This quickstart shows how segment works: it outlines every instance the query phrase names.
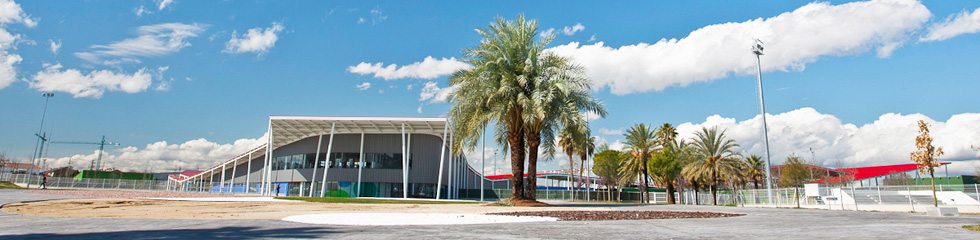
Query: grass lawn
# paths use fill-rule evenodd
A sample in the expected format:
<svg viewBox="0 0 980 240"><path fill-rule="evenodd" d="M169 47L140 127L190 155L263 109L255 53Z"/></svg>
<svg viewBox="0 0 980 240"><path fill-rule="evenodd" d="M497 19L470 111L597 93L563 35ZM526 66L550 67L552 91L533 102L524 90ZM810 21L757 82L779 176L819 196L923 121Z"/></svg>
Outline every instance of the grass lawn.
<svg viewBox="0 0 980 240"><path fill-rule="evenodd" d="M965 229L980 232L980 225L966 225L961 228Z"/></svg>
<svg viewBox="0 0 980 240"><path fill-rule="evenodd" d="M446 201L437 201L415 200L382 199L368 199L348 198L326 197L321 198L301 197L276 197L276 199L293 200L297 200L311 202L338 203L351 203L374 204L481 204L481 202Z"/></svg>
<svg viewBox="0 0 980 240"><path fill-rule="evenodd" d="M8 182L0 182L0 189L23 189L23 188L16 185L12 183Z"/></svg>

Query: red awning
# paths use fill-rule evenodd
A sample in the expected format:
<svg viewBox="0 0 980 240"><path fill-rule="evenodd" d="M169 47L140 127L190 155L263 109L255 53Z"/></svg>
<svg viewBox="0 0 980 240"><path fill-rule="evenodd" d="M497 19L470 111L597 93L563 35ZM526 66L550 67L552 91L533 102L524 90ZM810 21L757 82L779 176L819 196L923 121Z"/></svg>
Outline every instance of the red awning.
<svg viewBox="0 0 980 240"><path fill-rule="evenodd" d="M883 176L890 174L916 170L920 164L901 164L899 165L875 166L869 167L847 168L837 169L836 171L843 173L848 173L847 177L850 181L854 181ZM820 179L818 180L810 181L810 183L825 183L828 179ZM834 177L829 179L831 182L840 182L842 177ZM939 164L942 165L951 164L948 162Z"/></svg>

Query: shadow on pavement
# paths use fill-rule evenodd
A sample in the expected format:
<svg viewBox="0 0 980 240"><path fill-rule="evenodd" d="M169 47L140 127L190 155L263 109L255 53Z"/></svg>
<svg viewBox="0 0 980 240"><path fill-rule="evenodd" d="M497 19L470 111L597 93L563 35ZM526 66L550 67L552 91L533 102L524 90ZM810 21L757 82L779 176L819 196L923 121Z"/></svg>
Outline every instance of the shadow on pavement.
<svg viewBox="0 0 980 240"><path fill-rule="evenodd" d="M323 238L330 234L340 232L331 230L324 228L297 228L275 229L264 229L252 227L221 227L223 228L205 229L183 229L161 230L142 230L111 232L78 233L70 234L33 234L0 236L3 239L219 239L223 238L232 239L258 239L281 238Z"/></svg>

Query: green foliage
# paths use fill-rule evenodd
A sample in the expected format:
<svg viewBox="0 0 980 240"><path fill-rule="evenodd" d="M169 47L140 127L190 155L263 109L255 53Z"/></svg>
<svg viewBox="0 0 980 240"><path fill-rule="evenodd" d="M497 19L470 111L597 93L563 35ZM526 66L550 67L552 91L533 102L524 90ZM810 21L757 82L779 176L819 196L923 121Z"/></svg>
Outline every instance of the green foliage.
<svg viewBox="0 0 980 240"><path fill-rule="evenodd" d="M809 171L811 167L800 157L794 154L787 157L786 161L780 169L781 173L779 185L783 187L793 187L795 188L802 187L805 182L809 179L810 175Z"/></svg>
<svg viewBox="0 0 980 240"><path fill-rule="evenodd" d="M720 179L726 178L735 175L739 175L739 155L732 150L739 145L733 140L725 138L725 131L718 132L717 126L710 129L702 127L702 131L697 132L693 142L694 152L697 156L697 160L685 166L681 173L690 179L699 179L707 185L712 187L713 203L716 203L716 196L717 185Z"/></svg>
<svg viewBox="0 0 980 240"><path fill-rule="evenodd" d="M979 232L980 232L980 225L965 225L961 227L964 229Z"/></svg>
<svg viewBox="0 0 980 240"><path fill-rule="evenodd" d="M619 151L613 150L607 150L597 153L593 159L594 163L592 171L598 176L602 177L605 181L605 186L620 185L623 174L619 171L622 164L622 155Z"/></svg>
<svg viewBox="0 0 980 240"><path fill-rule="evenodd" d="M660 185L665 186L669 184L673 184L679 176L682 169L682 163L675 157L675 153L672 151L659 151L653 154L651 159L647 165L649 175Z"/></svg>

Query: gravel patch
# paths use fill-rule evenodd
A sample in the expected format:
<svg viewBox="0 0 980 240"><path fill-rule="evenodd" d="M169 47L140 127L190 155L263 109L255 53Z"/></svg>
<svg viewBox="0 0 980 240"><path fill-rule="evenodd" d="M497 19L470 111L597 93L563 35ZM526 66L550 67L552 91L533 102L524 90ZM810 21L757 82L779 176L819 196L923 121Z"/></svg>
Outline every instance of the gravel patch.
<svg viewBox="0 0 980 240"><path fill-rule="evenodd" d="M488 213L494 215L525 216L550 217L558 218L561 221L593 221L616 220L663 219L690 218L708 218L727 217L742 216L746 214L721 213L709 212L693 212L671 211L536 211L532 212L516 212Z"/></svg>
<svg viewBox="0 0 980 240"><path fill-rule="evenodd" d="M132 191L110 190L34 190L30 191L26 191L23 193L36 194L65 195L74 196L80 196L106 198L183 198L206 197L241 197L236 195L224 194L202 193L176 192L162 191Z"/></svg>

